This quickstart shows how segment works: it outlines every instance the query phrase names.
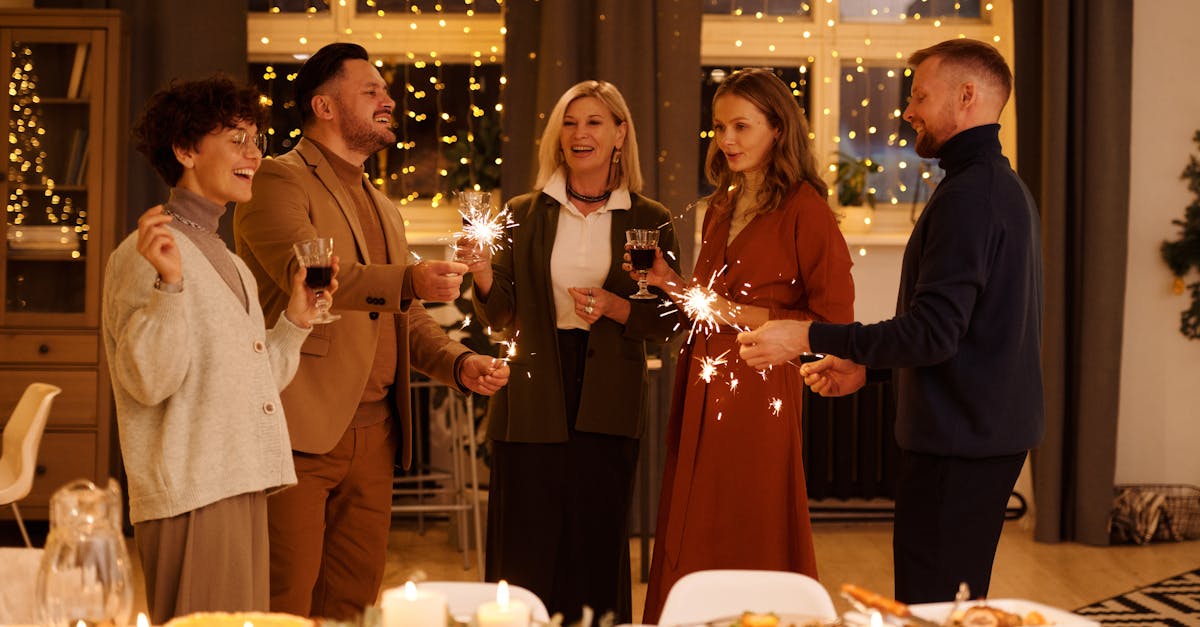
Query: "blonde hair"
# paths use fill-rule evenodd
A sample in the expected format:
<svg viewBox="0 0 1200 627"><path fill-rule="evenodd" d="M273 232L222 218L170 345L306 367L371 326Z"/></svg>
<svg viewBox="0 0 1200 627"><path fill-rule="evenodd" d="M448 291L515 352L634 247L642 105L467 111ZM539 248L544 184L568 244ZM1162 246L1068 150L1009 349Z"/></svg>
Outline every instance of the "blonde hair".
<svg viewBox="0 0 1200 627"><path fill-rule="evenodd" d="M562 95L553 109L542 135L538 152L539 167L535 188L541 191L554 173L566 161L561 149L560 138L566 109L575 100L585 97L595 97L609 109L616 125L626 124L626 133L624 143L618 150L620 161L610 166L615 169L615 177L610 169L609 188L624 186L631 192L640 192L644 185L639 162L636 135L629 108L619 90L613 84L603 81L589 80L578 83L570 88Z"/></svg>
<svg viewBox="0 0 1200 627"><path fill-rule="evenodd" d="M829 188L821 176L809 137L808 123L790 90L772 71L760 68L748 68L737 71L724 80L713 97L713 105L724 96L738 96L750 102L765 116L769 124L778 134L765 163L763 184L760 196L762 202L753 210L757 213L766 213L779 206L790 189L799 182L806 182L813 186L824 199ZM717 187L709 197L710 206L732 212L735 195L741 192L744 175L730 170L728 162L717 141L711 141L707 152L705 173L708 181Z"/></svg>

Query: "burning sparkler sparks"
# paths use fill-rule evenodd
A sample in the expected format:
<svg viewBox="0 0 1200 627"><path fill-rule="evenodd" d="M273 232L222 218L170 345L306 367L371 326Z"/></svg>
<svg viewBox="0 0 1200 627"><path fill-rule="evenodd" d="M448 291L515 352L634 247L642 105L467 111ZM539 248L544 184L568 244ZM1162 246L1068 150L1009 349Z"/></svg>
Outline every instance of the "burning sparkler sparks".
<svg viewBox="0 0 1200 627"><path fill-rule="evenodd" d="M461 324L460 329L465 330L472 323L472 318L470 314L466 314Z"/></svg>
<svg viewBox="0 0 1200 627"><path fill-rule="evenodd" d="M727 363L725 357L729 352L728 350L715 357L707 356L698 358L701 363L701 367L699 377L707 383L711 383L712 379L718 372L720 366Z"/></svg>
<svg viewBox="0 0 1200 627"><path fill-rule="evenodd" d="M488 249L493 253L497 250L505 230L517 225L511 219L511 214L507 205L498 213L493 215L485 208L472 205L464 209L460 209L460 215L463 221L463 237L473 242L478 250Z"/></svg>
<svg viewBox="0 0 1200 627"><path fill-rule="evenodd" d="M769 406L775 416L779 416L783 405L783 401L778 398L772 398L769 402Z"/></svg>

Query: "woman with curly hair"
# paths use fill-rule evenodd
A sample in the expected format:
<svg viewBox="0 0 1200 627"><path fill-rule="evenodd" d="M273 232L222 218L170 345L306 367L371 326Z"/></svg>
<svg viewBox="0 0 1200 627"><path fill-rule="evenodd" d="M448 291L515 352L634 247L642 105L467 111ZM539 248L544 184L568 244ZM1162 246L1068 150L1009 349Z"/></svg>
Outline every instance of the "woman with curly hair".
<svg viewBox="0 0 1200 627"><path fill-rule="evenodd" d="M303 267L293 277L292 299L274 327L266 330L254 278L216 233L227 203L250 199L252 179L263 157L257 128L267 120L256 90L219 76L203 80L176 83L153 95L133 132L136 145L172 189L168 201L140 216L137 232L127 237L107 261L103 301L103 331L117 410L118 432L129 485L130 516L146 581L146 593L152 621L161 625L174 616L199 611L266 611L269 604L267 494L297 482L279 392L295 374L302 344L317 313L315 294L305 287Z"/></svg>

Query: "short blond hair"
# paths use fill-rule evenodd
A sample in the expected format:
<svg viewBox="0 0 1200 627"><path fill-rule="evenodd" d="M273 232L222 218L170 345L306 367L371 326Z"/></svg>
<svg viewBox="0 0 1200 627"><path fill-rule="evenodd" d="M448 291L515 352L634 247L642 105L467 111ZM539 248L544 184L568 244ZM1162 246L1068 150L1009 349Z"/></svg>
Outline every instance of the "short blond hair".
<svg viewBox="0 0 1200 627"><path fill-rule="evenodd" d="M607 107L617 125L626 124L626 133L624 142L620 149L620 161L616 166L616 187L624 186L631 192L640 192L643 186L643 178L640 170L636 134L629 108L619 90L612 84L605 81L589 80L578 83L567 90L560 98L553 109L542 135L538 153L539 167L535 189L541 190L565 160L559 140L567 107L575 100L585 97L595 97Z"/></svg>
<svg viewBox="0 0 1200 627"><path fill-rule="evenodd" d="M1007 103L1012 91L1013 75L1003 56L994 46L982 41L963 38L947 40L914 52L907 60L908 65L915 68L927 59L940 58L943 64L977 75L991 82L999 89L1002 96L1002 104Z"/></svg>

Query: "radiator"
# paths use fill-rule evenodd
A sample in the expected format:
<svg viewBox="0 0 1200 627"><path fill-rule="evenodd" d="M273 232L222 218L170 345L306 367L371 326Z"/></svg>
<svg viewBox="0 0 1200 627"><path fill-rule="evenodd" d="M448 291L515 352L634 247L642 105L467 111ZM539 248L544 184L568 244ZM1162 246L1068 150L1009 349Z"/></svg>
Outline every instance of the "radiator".
<svg viewBox="0 0 1200 627"><path fill-rule="evenodd" d="M806 390L803 405L803 439L807 486L810 508L816 514L844 514L848 517L891 516L899 451L894 436L895 406L893 387L890 382L868 385L853 395L837 398L823 398Z"/></svg>

